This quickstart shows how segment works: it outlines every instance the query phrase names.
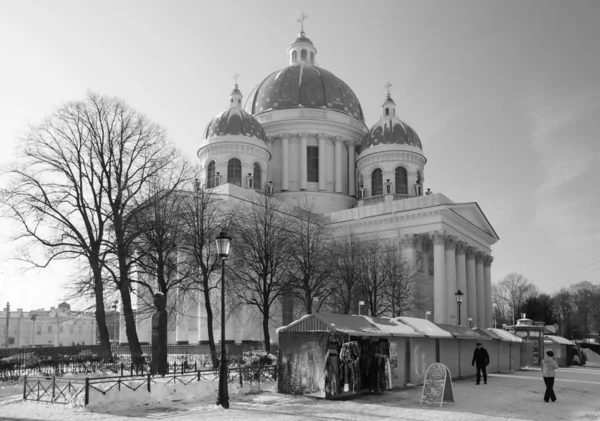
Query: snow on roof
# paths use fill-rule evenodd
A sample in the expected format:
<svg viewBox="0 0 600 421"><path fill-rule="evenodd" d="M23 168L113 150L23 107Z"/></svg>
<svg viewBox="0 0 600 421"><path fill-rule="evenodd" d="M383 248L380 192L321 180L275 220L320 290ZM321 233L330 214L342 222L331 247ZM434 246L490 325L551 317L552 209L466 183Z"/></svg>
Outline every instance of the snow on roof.
<svg viewBox="0 0 600 421"><path fill-rule="evenodd" d="M407 325L414 329L416 331L428 337L435 338L453 338L453 336L448 332L440 328L431 322L425 319L416 318L410 317L398 317L393 319L394 321L398 321Z"/></svg>
<svg viewBox="0 0 600 421"><path fill-rule="evenodd" d="M523 340L519 337L508 332L502 329L488 328L487 330L492 332L498 335L503 341L510 342L523 342Z"/></svg>
<svg viewBox="0 0 600 421"><path fill-rule="evenodd" d="M490 339L501 340L502 340L502 337L501 337L495 333L494 332L479 328L473 328L474 331L482 336L486 336L490 338Z"/></svg>
<svg viewBox="0 0 600 421"><path fill-rule="evenodd" d="M446 331L452 334L452 336L458 339L484 340L491 340L491 337L488 335L482 335L468 327L464 326L460 326L448 324L442 324L438 323L437 326Z"/></svg>
<svg viewBox="0 0 600 421"><path fill-rule="evenodd" d="M303 320L311 316L311 315L306 314L308 315L304 315L299 319L287 325L282 326L276 329L276 333L279 334L281 330L282 331L283 331L289 327L294 325L295 324L299 323Z"/></svg>
<svg viewBox="0 0 600 421"><path fill-rule="evenodd" d="M573 342L565 338L559 336L551 335L545 335L545 339L546 338L555 343L569 345L576 345Z"/></svg>
<svg viewBox="0 0 600 421"><path fill-rule="evenodd" d="M418 332L408 325L393 320L388 318L362 316L368 321L382 331L388 332L394 337L398 336L413 337L423 337L424 335Z"/></svg>

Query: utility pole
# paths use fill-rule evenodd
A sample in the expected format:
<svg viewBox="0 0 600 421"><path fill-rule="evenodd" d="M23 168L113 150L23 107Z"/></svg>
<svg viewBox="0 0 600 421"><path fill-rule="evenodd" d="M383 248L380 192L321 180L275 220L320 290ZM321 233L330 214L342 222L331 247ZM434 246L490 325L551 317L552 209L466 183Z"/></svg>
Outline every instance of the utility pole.
<svg viewBox="0 0 600 421"><path fill-rule="evenodd" d="M6 348L8 351L9 343L9 329L10 311L10 304L11 303L7 302L6 311Z"/></svg>

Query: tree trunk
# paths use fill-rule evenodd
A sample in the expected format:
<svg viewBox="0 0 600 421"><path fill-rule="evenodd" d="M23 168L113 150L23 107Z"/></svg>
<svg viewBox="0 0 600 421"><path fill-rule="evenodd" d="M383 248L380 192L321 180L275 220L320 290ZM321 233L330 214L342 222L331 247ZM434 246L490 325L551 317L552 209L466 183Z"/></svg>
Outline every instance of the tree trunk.
<svg viewBox="0 0 600 421"><path fill-rule="evenodd" d="M104 304L104 296L102 276L100 267L96 264L92 264L94 280L94 287L96 307L95 313L99 336L100 336L100 359L104 361L108 359L111 356L110 339L106 323L106 318Z"/></svg>
<svg viewBox="0 0 600 421"><path fill-rule="evenodd" d="M205 284L204 292L204 303L207 316L207 330L212 363L213 364L213 368L218 369L220 361L218 357L216 348L215 344L213 326L213 315L212 306L210 300L210 292L208 289L208 285ZM225 346L222 343L221 346Z"/></svg>
<svg viewBox="0 0 600 421"><path fill-rule="evenodd" d="M270 344L269 323L269 308L268 304L264 305L263 320L263 328L265 344L265 349L269 354L270 352ZM268 302L266 300L265 303L267 303Z"/></svg>
<svg viewBox="0 0 600 421"><path fill-rule="evenodd" d="M139 364L143 363L143 360L141 348L137 334L131 301L131 297L129 289L129 281L121 282L119 289L120 290L123 307L123 311L126 329L126 333L130 350L131 357L134 364Z"/></svg>

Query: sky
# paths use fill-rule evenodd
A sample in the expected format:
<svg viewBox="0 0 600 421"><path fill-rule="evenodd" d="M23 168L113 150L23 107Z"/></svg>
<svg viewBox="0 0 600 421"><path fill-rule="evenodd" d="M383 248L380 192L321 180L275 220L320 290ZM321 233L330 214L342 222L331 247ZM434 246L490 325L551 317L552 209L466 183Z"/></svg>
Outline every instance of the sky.
<svg viewBox="0 0 600 421"><path fill-rule="evenodd" d="M119 97L166 129L168 138L193 162L206 124L227 106L235 72L244 95L269 74L288 65L287 49L299 31L298 16L306 13L305 32L318 49L316 62L346 82L360 99L368 127L377 122L386 91L384 85L390 81L397 114L418 132L426 158L425 187L445 195L456 202L478 202L501 239L493 247L492 281L497 282L510 272L522 273L543 292L551 293L578 281L600 282L600 198L596 184L600 179L600 145L600 1L456 1L256 1L20 1L0 0L0 166L15 160L14 150L29 124L36 124L66 102L83 98L87 90ZM0 220L0 303L11 302L11 308L34 309L58 305L77 267L58 263L42 270L28 270L14 261L15 245L9 240L14 227Z"/></svg>

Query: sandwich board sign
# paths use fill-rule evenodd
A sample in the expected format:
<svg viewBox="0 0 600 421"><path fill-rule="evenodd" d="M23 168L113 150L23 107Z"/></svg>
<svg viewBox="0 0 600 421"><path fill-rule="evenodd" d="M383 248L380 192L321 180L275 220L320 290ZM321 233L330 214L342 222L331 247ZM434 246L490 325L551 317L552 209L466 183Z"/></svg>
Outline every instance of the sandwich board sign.
<svg viewBox="0 0 600 421"><path fill-rule="evenodd" d="M421 406L425 403L429 405L438 405L442 408L443 402L454 402L453 388L452 384L451 375L448 367L440 363L434 363L429 366L426 372L421 399Z"/></svg>

